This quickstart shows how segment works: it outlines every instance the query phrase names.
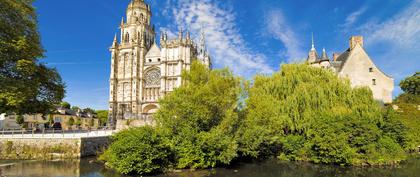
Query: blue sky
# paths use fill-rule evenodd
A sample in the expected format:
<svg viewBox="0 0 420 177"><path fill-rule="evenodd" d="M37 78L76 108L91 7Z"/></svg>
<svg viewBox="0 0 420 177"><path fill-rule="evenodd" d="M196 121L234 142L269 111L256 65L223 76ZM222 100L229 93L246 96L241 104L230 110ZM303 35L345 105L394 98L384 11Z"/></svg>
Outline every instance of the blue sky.
<svg viewBox="0 0 420 177"><path fill-rule="evenodd" d="M420 70L420 0L339 0L335 1L327 0L263 0L259 1L253 0L145 0L151 5L153 13L152 21L158 30L168 30L170 36L176 35L179 28L189 29L193 37L197 37L201 26L204 26L209 50L216 68L228 67L237 74L250 78L257 73L270 73L279 69L280 64L298 61L306 58L311 42L311 33L314 33L316 49L320 52L324 46L330 56L335 52L342 52L348 48L348 38L352 35L363 35L365 39L365 48L378 67L388 74L394 77L396 86L394 96L401 92L397 85L400 80ZM59 71L67 86L66 100L72 104L97 109L107 109L110 63L109 48L130 0L75 0L69 1L39 0L34 3L39 15L39 26L46 57L42 61Z"/></svg>

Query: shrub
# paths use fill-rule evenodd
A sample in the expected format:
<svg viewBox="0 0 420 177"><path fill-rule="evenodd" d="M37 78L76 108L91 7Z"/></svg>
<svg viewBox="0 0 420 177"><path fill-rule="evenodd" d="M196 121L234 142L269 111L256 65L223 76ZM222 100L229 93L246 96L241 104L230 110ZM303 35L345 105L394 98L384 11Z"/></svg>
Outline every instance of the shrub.
<svg viewBox="0 0 420 177"><path fill-rule="evenodd" d="M172 159L172 155L169 146L165 144L164 137L158 131L151 127L147 126L146 127L134 128L117 133L113 137L113 142L105 152L100 157L101 160L106 161L108 166L115 169L119 172L125 174L147 174L160 172L167 168L170 163L170 159Z"/></svg>

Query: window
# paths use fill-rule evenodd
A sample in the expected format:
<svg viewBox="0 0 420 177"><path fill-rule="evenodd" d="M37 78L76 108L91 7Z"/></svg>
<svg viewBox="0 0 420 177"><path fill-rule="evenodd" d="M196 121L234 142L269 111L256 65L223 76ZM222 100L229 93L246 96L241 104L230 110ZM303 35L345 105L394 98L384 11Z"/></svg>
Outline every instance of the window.
<svg viewBox="0 0 420 177"><path fill-rule="evenodd" d="M162 59L158 58L158 62L161 62L161 60Z"/></svg>
<svg viewBox="0 0 420 177"><path fill-rule="evenodd" d="M371 68L373 67L369 68L369 72L373 72L373 68Z"/></svg>
<svg viewBox="0 0 420 177"><path fill-rule="evenodd" d="M126 33L125 40L126 43L130 42L129 41L129 33Z"/></svg>
<svg viewBox="0 0 420 177"><path fill-rule="evenodd" d="M376 85L376 79L372 79L372 85Z"/></svg>
<svg viewBox="0 0 420 177"><path fill-rule="evenodd" d="M160 70L156 69L155 69L148 71L145 75L145 83L146 87L160 87Z"/></svg>
<svg viewBox="0 0 420 177"><path fill-rule="evenodd" d="M152 62L152 59L149 59L149 62Z"/></svg>
<svg viewBox="0 0 420 177"><path fill-rule="evenodd" d="M54 120L54 122L60 122L61 123L62 122L62 118L60 117L55 117Z"/></svg>

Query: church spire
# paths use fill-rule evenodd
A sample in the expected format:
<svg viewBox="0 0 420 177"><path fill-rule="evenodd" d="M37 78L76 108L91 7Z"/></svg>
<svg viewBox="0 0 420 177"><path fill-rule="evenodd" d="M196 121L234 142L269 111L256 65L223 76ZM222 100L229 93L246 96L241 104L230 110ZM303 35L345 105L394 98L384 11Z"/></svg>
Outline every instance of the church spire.
<svg viewBox="0 0 420 177"><path fill-rule="evenodd" d="M312 43L311 50L315 50L314 40L314 36L312 32Z"/></svg>
<svg viewBox="0 0 420 177"><path fill-rule="evenodd" d="M200 41L199 39L200 47L200 51L201 49L203 53L204 52L206 51L205 40L205 36L204 32L203 27L201 27L200 32Z"/></svg>
<svg viewBox="0 0 420 177"><path fill-rule="evenodd" d="M117 45L118 47L117 34L115 34L114 37L113 43L111 48L115 48Z"/></svg>
<svg viewBox="0 0 420 177"><path fill-rule="evenodd" d="M325 48L323 48L322 53L321 60L329 60L328 56L327 56Z"/></svg>
<svg viewBox="0 0 420 177"><path fill-rule="evenodd" d="M183 28L181 27L179 32L178 35L179 40L182 40L183 38Z"/></svg>

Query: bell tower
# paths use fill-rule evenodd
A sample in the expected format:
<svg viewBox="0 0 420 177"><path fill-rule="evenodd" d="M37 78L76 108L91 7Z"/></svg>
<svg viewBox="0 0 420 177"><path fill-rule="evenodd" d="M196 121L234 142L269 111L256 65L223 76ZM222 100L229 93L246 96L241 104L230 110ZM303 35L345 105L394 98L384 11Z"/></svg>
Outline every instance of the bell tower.
<svg viewBox="0 0 420 177"><path fill-rule="evenodd" d="M154 28L151 24L152 13L149 5L144 2L144 0L132 0L129 4L126 11L126 19L122 18L120 26L120 35L119 40L115 37L110 49L111 55L110 95L109 100L109 122L111 126L114 126L117 119L122 119L128 117L136 117L141 112L141 108L139 105L142 99L142 93L143 76L142 72L144 65L146 53L151 47L155 38L155 32Z"/></svg>

